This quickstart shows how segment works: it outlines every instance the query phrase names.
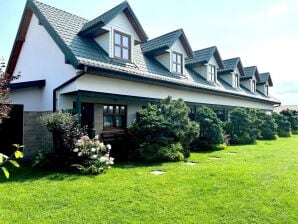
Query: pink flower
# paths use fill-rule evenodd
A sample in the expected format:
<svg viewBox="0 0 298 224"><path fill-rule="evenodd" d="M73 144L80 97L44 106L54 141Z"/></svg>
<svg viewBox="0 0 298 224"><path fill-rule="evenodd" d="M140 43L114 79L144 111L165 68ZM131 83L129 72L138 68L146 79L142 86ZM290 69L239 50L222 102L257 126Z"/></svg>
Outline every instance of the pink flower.
<svg viewBox="0 0 298 224"><path fill-rule="evenodd" d="M84 135L84 137L83 135L81 139L84 140L89 140L89 139L88 135Z"/></svg>

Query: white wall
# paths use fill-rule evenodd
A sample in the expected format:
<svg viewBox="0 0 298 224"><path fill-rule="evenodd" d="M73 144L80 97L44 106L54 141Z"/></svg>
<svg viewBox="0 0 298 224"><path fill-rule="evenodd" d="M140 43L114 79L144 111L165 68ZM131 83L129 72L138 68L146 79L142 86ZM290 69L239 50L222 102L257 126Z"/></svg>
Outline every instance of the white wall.
<svg viewBox="0 0 298 224"><path fill-rule="evenodd" d="M14 82L22 82L46 79L46 86L40 90L40 92L33 94L29 91L26 98L21 94L18 94L21 90L12 93L12 103L17 103L24 104L25 111L47 111L52 110L52 101L53 89L72 77L76 74L76 70L70 65L65 63L65 58L63 53L52 39L43 26L39 25L37 17L33 15L29 26L25 41L21 50L14 74L15 75L19 72L21 72L21 77ZM24 89L24 95L26 90L28 89Z"/></svg>
<svg viewBox="0 0 298 224"><path fill-rule="evenodd" d="M172 88L153 85L129 81L86 74L78 79L76 83L77 88L81 90L116 94L134 96L162 99L170 95L175 99L181 98L188 102L201 103L220 105L234 106L243 107L249 107L269 110L273 110L273 104L267 103L256 102L253 100L248 100L225 96L217 95L213 95L205 93L201 93L192 91L181 90ZM115 87L115 83L117 83L117 87Z"/></svg>
<svg viewBox="0 0 298 224"><path fill-rule="evenodd" d="M241 81L241 85L245 87L247 89L251 91L252 91L251 80L252 79L247 79L249 80L245 80Z"/></svg>
<svg viewBox="0 0 298 224"><path fill-rule="evenodd" d="M192 68L197 72L207 80L208 80L208 66L206 65L202 65L204 66L199 66Z"/></svg>
<svg viewBox="0 0 298 224"><path fill-rule="evenodd" d="M108 33L105 33L99 36L94 39L109 55L110 57L112 53L111 54L111 49L110 45L111 47L110 38L110 32L106 32Z"/></svg>
<svg viewBox="0 0 298 224"><path fill-rule="evenodd" d="M11 92L10 96L10 100L11 100L13 104L20 104L24 105L24 111L43 111L43 101L42 103L43 97L43 88L35 87L33 88L28 88L15 90Z"/></svg>
<svg viewBox="0 0 298 224"><path fill-rule="evenodd" d="M233 78L234 80L234 74L232 73L228 73L230 74L226 74L219 76L230 85L234 87Z"/></svg>
<svg viewBox="0 0 298 224"><path fill-rule="evenodd" d="M263 85L257 85L257 90L264 94L265 96L265 84Z"/></svg>

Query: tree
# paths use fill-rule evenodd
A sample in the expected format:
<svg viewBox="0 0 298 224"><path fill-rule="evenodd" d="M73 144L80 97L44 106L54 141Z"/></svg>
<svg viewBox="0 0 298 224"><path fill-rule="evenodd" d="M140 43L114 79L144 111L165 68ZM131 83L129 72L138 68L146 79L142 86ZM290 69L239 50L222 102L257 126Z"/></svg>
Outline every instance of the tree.
<svg viewBox="0 0 298 224"><path fill-rule="evenodd" d="M274 113L273 116L278 126L277 128L277 132L279 137L290 137L291 135L291 124L287 119L287 117L282 114L276 113Z"/></svg>
<svg viewBox="0 0 298 224"><path fill-rule="evenodd" d="M5 67L5 64L2 58L2 63L0 60L0 124L2 120L2 119L9 118L9 114L11 110L10 100L9 99L10 91L9 86L10 82L19 78L19 73L17 76L13 76L9 74L4 71Z"/></svg>
<svg viewBox="0 0 298 224"><path fill-rule="evenodd" d="M252 115L249 113L247 109L240 108L236 108L231 112L230 117L230 121L227 122L225 127L227 132L230 136L230 143L233 144L250 144L255 143L258 136L258 131L253 118L252 120Z"/></svg>
<svg viewBox="0 0 298 224"><path fill-rule="evenodd" d="M298 111L294 110L287 109L280 112L280 114L282 114L291 124L291 128L292 134L298 134Z"/></svg>
<svg viewBox="0 0 298 224"><path fill-rule="evenodd" d="M195 116L195 121L199 122L200 128L200 133L197 140L195 140L193 144L194 148L201 149L210 149L214 147L215 147L215 145L223 144L224 142L224 134L223 132L222 123L213 110L208 107L204 106L202 106L197 109Z"/></svg>
<svg viewBox="0 0 298 224"><path fill-rule="evenodd" d="M269 115L265 114L262 116L262 120L259 126L261 138L267 140L275 140L276 138L277 132L277 128L278 126L274 119L272 115Z"/></svg>
<svg viewBox="0 0 298 224"><path fill-rule="evenodd" d="M198 134L199 132L199 127L197 123L190 120L189 115L189 108L182 99L174 100L170 97L168 97L159 103L154 105L150 104L144 109L142 109L139 113L138 119L131 124L129 128L130 131L136 139L141 159L149 161L167 161L180 160L189 155L189 145Z"/></svg>

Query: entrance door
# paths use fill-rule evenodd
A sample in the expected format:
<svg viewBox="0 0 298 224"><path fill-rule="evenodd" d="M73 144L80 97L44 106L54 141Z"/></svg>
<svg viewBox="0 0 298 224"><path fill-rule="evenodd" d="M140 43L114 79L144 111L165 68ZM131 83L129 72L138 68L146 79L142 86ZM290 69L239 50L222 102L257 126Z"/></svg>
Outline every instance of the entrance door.
<svg viewBox="0 0 298 224"><path fill-rule="evenodd" d="M94 127L94 104L92 103L82 103L81 106L81 125L83 126L87 126L87 132L90 137L94 137L91 135L93 134L92 131Z"/></svg>
<svg viewBox="0 0 298 224"><path fill-rule="evenodd" d="M13 105L12 109L9 115L10 117L11 118L1 120L3 121L0 124L0 152L3 153L8 154L12 153L12 144L23 144L23 105Z"/></svg>

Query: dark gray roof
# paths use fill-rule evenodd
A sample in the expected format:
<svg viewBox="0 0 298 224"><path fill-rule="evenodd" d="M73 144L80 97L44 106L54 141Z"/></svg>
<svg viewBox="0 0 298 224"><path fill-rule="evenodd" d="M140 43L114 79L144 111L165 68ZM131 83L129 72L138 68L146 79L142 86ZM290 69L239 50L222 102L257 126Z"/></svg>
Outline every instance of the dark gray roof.
<svg viewBox="0 0 298 224"><path fill-rule="evenodd" d="M268 72L266 73L260 73L259 76L259 82L256 84L266 84L267 80L269 85L269 86L273 86L273 84L270 73Z"/></svg>
<svg viewBox="0 0 298 224"><path fill-rule="evenodd" d="M212 56L214 56L219 66L219 68L223 68L224 66L221 58L217 48L216 46L213 46L211 47L195 51L194 50L193 57L194 58L188 59L185 61L185 65L186 65L190 67L199 66L208 63Z"/></svg>
<svg viewBox="0 0 298 224"><path fill-rule="evenodd" d="M125 1L120 4L109 10L98 17L84 24L79 33L81 35L87 35L94 32L94 31L99 29L108 23L120 13L123 12L125 13L130 21L132 21L132 24L136 30L142 42L148 39L147 35L146 34L136 16L132 10L128 2L126 1Z"/></svg>
<svg viewBox="0 0 298 224"><path fill-rule="evenodd" d="M250 79L252 79L254 76L258 82L259 80L259 75L258 71L257 66L251 66L249 67L244 67L244 70L245 76L241 77L241 80Z"/></svg>
<svg viewBox="0 0 298 224"><path fill-rule="evenodd" d="M150 81L154 80L154 83L166 83L175 86L179 85L185 88L203 89L205 91L216 92L225 94L236 95L240 97L247 97L256 100L260 100L272 103L279 103L279 101L270 96L265 96L261 94L253 94L240 88L236 90L220 80L216 83L206 81L196 72L190 68L185 68L185 75L179 76L170 72L152 56L143 53L144 49L144 44L139 44L134 46L134 63L126 63L110 57L92 38L79 36L78 33L88 21L88 20L36 1L28 0L25 10L32 10L52 38L65 55L66 59L76 68L80 69L84 66L91 68L103 69L111 73L115 74L120 72L125 74L138 80L146 80ZM169 40L161 41L170 44L175 38L179 38L177 34L184 36L183 30L180 30L155 39L170 39ZM154 48L151 41L150 47ZM155 40L155 44L160 42Z"/></svg>
<svg viewBox="0 0 298 224"><path fill-rule="evenodd" d="M173 31L163 35L147 41L141 44L141 47L144 54L158 54L163 52L168 49L169 49L179 38L182 43L185 49L185 50L190 58L194 55L188 41L184 33L183 29L180 29Z"/></svg>
<svg viewBox="0 0 298 224"><path fill-rule="evenodd" d="M241 60L239 57L235 57L237 58L234 58L223 60L224 67L223 69L219 69L218 72L219 74L223 74L231 72L233 72L238 68L239 71L241 76L243 76L245 75L244 72Z"/></svg>

